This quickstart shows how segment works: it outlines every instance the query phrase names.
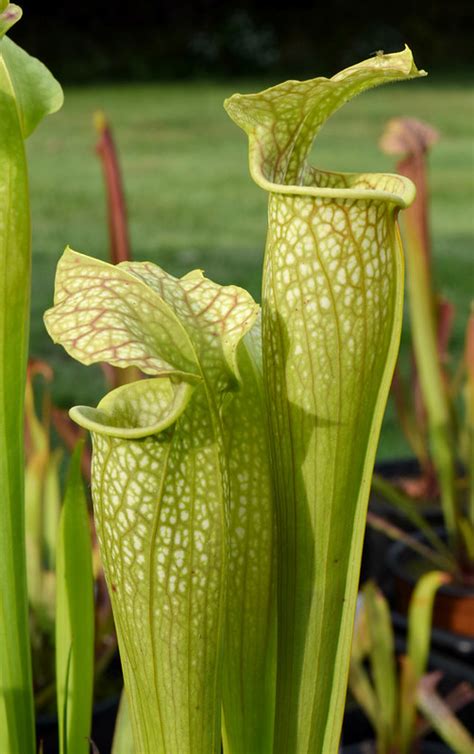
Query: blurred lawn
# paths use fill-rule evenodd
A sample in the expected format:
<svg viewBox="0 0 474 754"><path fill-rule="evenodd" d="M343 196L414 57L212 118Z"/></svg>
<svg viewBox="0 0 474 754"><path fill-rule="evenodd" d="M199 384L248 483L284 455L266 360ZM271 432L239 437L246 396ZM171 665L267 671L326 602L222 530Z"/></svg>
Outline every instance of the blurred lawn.
<svg viewBox="0 0 474 754"><path fill-rule="evenodd" d="M266 197L248 176L246 137L226 116L221 102L234 91L256 91L261 85L190 84L128 85L67 90L64 110L47 121L29 141L34 251L31 344L31 354L48 359L55 369L55 401L61 405L96 402L105 390L99 369L80 367L49 341L42 322L42 313L51 304L55 266L66 242L77 250L106 259L108 249L103 188L99 164L94 152L95 137L91 116L96 108L104 109L112 122L120 150L126 185L134 256L137 260L150 259L177 275L196 267L204 268L208 276L220 282L241 284L258 298L266 224ZM322 168L347 170L393 170L393 161L378 151L377 140L387 119L401 114L427 120L441 131L442 137L431 158L432 218L436 274L439 287L457 306L454 352L458 357L462 349L463 331L473 287L474 184L472 127L474 116L474 93L467 83L437 82L433 77L372 91L343 108L317 138L312 162ZM388 410L378 456L389 457L407 452Z"/></svg>

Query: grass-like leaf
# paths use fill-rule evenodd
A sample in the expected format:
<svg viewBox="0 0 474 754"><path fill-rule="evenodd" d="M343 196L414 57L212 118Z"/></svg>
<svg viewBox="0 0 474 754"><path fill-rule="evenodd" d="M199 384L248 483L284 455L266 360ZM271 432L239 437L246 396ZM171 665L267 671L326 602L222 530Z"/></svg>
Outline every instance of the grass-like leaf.
<svg viewBox="0 0 474 754"><path fill-rule="evenodd" d="M371 644L370 655L375 692L378 702L377 715L379 719L380 744L384 749L389 752L398 711L397 686L397 672L394 647L394 635L392 627L390 611L387 602L372 582L368 582L365 586L363 592L367 613L367 621Z"/></svg>
<svg viewBox="0 0 474 754"><path fill-rule="evenodd" d="M56 577L56 684L60 750L61 754L87 754L89 750L88 738L90 734L93 694L94 652L94 609L91 537L88 514L81 473L81 458L83 442L76 449L71 460L64 501L61 512L57 546Z"/></svg>
<svg viewBox="0 0 474 754"><path fill-rule="evenodd" d="M29 311L31 256L30 217L27 170L24 141L44 116L60 107L62 100L61 88L45 67L3 35L21 17L21 11L17 5L8 5L0 15L0 223L0 522L0 671L0 750L14 754L30 754L34 748L33 711L31 669L28 631L24 523L24 486L23 413L29 321Z"/></svg>
<svg viewBox="0 0 474 754"><path fill-rule="evenodd" d="M408 622L407 655L402 666L401 685L400 726L399 725L400 745L402 754L408 754L413 740L416 715L416 708L417 690L422 677L426 673L431 636L432 613L435 596L438 589L450 580L449 574L439 571L433 571L424 575L417 584L410 600Z"/></svg>
<svg viewBox="0 0 474 754"><path fill-rule="evenodd" d="M250 170L255 181L269 193L269 221L262 296L264 359L264 379L271 425L272 471L275 479L278 539L278 660L275 749L278 754L334 753L339 745L369 485L382 418L399 344L403 295L403 258L396 221L398 210L414 200L413 183L395 175L339 174L319 171L306 163L315 135L328 118L346 101L374 85L420 76L407 47L402 53L377 56L345 70L330 79L320 78L304 82L290 81L257 94L232 96L225 104L230 116L249 134Z"/></svg>

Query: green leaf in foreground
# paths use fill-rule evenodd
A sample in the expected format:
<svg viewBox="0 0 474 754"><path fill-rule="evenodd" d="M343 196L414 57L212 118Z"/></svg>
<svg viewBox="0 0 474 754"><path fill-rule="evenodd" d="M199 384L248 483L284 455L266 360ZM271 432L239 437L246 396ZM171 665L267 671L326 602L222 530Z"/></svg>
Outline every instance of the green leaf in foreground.
<svg viewBox="0 0 474 754"><path fill-rule="evenodd" d="M56 684L60 750L61 754L87 754L89 750L88 738L90 734L93 696L94 650L94 610L91 537L88 514L81 473L81 459L83 443L79 443L71 460L64 501L61 512L57 546L56 576L57 580L56 609Z"/></svg>
<svg viewBox="0 0 474 754"><path fill-rule="evenodd" d="M317 131L343 103L372 86L420 76L408 47L401 53L377 56L345 70L330 79L320 78L304 82L290 81L257 94L232 96L225 104L228 113L249 135L250 171L256 182L269 193L269 221L262 293L264 378L271 428L272 469L276 493L278 556L278 659L275 746L276 754L332 754L338 750L343 711L369 485L382 418L399 345L403 296L403 256L396 222L398 211L412 202L415 190L411 181L395 175L326 173L308 165L307 158Z"/></svg>
<svg viewBox="0 0 474 754"><path fill-rule="evenodd" d="M14 754L30 754L34 749L34 739L31 667L28 631L24 525L24 488L23 413L29 324L31 259L30 216L27 169L24 141L44 116L57 110L63 101L60 86L43 65L4 36L9 27L21 17L19 6L8 5L0 15L0 339L0 551L2 555L0 562L0 750Z"/></svg>
<svg viewBox="0 0 474 754"><path fill-rule="evenodd" d="M234 286L220 287L195 271L178 280L152 264L124 263L114 267L67 250L57 269L55 307L44 316L51 336L83 363L106 360L114 366L137 366L153 377L109 392L96 409L77 407L70 414L93 433L92 487L96 525L115 618L136 751L151 754L218 754L220 747L220 713L225 625L228 549L229 481L220 411L240 381L237 352L240 341L252 326L258 310L248 293Z"/></svg>

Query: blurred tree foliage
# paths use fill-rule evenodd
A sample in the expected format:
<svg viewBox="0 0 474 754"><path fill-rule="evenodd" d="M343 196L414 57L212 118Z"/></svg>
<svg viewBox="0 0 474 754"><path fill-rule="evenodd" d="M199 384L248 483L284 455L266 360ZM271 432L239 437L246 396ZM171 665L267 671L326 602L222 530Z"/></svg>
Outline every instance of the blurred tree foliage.
<svg viewBox="0 0 474 754"><path fill-rule="evenodd" d="M50 0L49 4L24 2L25 17L12 36L44 61L63 81L76 82L134 79L161 79L258 75L303 77L316 71L329 75L343 65L368 56L376 50L383 49L388 52L400 49L405 41L412 47L417 61L426 68L435 67L448 71L471 67L473 61L472 42L473 0L385 2L371 0L350 2L343 0L304 2L297 0L284 4L262 0L243 0L233 3L223 3L218 0L199 0L184 2L133 0L124 11L110 0L97 0L93 3L66 3Z"/></svg>

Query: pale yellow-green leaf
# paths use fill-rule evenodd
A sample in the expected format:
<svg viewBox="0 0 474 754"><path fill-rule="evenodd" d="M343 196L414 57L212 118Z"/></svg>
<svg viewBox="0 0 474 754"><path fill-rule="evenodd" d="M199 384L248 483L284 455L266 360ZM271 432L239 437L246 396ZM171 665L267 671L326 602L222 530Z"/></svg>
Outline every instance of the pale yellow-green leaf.
<svg viewBox="0 0 474 754"><path fill-rule="evenodd" d="M377 714L378 722L378 742L382 750L389 752L395 733L398 708L397 689L397 673L395 655L394 637L389 606L382 594L372 582L368 582L363 589L363 596L367 613L367 623L370 640L370 649L369 654L371 671L378 705Z"/></svg>
<svg viewBox="0 0 474 754"><path fill-rule="evenodd" d="M97 530L114 613L134 735L135 750L152 754L217 752L219 741L219 703L223 621L226 544L225 539L223 485L219 443L209 410L204 385L198 385L178 421L160 433L134 439L111 436L109 416L113 416L115 425L130 427L129 416L139 416L135 406L128 408L125 401L142 406L135 399L135 389L141 382L114 391L107 396L107 422L102 433L97 421L93 433L92 489ZM153 380L154 404L161 403L160 391L173 392L166 378ZM117 409L114 405L114 392L119 392Z"/></svg>
<svg viewBox="0 0 474 754"><path fill-rule="evenodd" d="M418 684L426 671L430 646L433 605L437 590L451 579L446 573L439 571L432 571L421 577L414 590L410 600L408 616L407 659L408 666L402 690L404 695L410 700L416 699ZM416 708L414 704L407 703L401 704L399 729L402 752L408 754L413 740L416 715Z"/></svg>
<svg viewBox="0 0 474 754"><path fill-rule="evenodd" d="M142 280L159 294L173 309L187 331L196 348L206 379L216 379L223 366L227 367L230 378L238 380L237 348L244 333L249 331L257 315L258 307L246 291L236 286L221 286L206 278L200 270L194 270L180 279L174 278L152 263L135 263L125 262L119 266Z"/></svg>
<svg viewBox="0 0 474 754"><path fill-rule="evenodd" d="M352 631L369 486L381 422L398 349L403 305L403 258L396 220L399 209L414 200L414 184L398 175L323 173L306 162L315 135L331 114L353 96L374 85L424 75L416 69L409 49L400 53L377 56L345 70L330 79L317 78L306 82L290 81L253 95L235 95L225 102L228 113L249 135L250 171L257 183L269 192L269 221L262 292L264 377L271 431L272 471L275 483L278 538L278 669L275 739L275 754L334 754L338 749L346 688Z"/></svg>
<svg viewBox="0 0 474 754"><path fill-rule="evenodd" d="M55 306L45 317L52 336L84 363L105 359L117 366L135 365L158 377L119 388L104 398L96 409L79 407L71 411L74 419L93 432L92 488L97 531L115 617L136 751L152 754L217 754L220 747L220 714L229 536L229 480L220 413L238 382L237 348L257 315L257 306L246 292L233 286L218 286L196 272L177 280L152 264L124 264L114 267L67 251L58 270Z"/></svg>
<svg viewBox="0 0 474 754"><path fill-rule="evenodd" d="M78 253L67 248L58 264L56 276L54 307L45 313L45 324L53 340L60 343L73 357L85 364L90 364L104 361L118 367L137 366L148 375L164 372L182 371L197 375L199 370L193 347L186 333L170 307L144 283L123 269Z"/></svg>

